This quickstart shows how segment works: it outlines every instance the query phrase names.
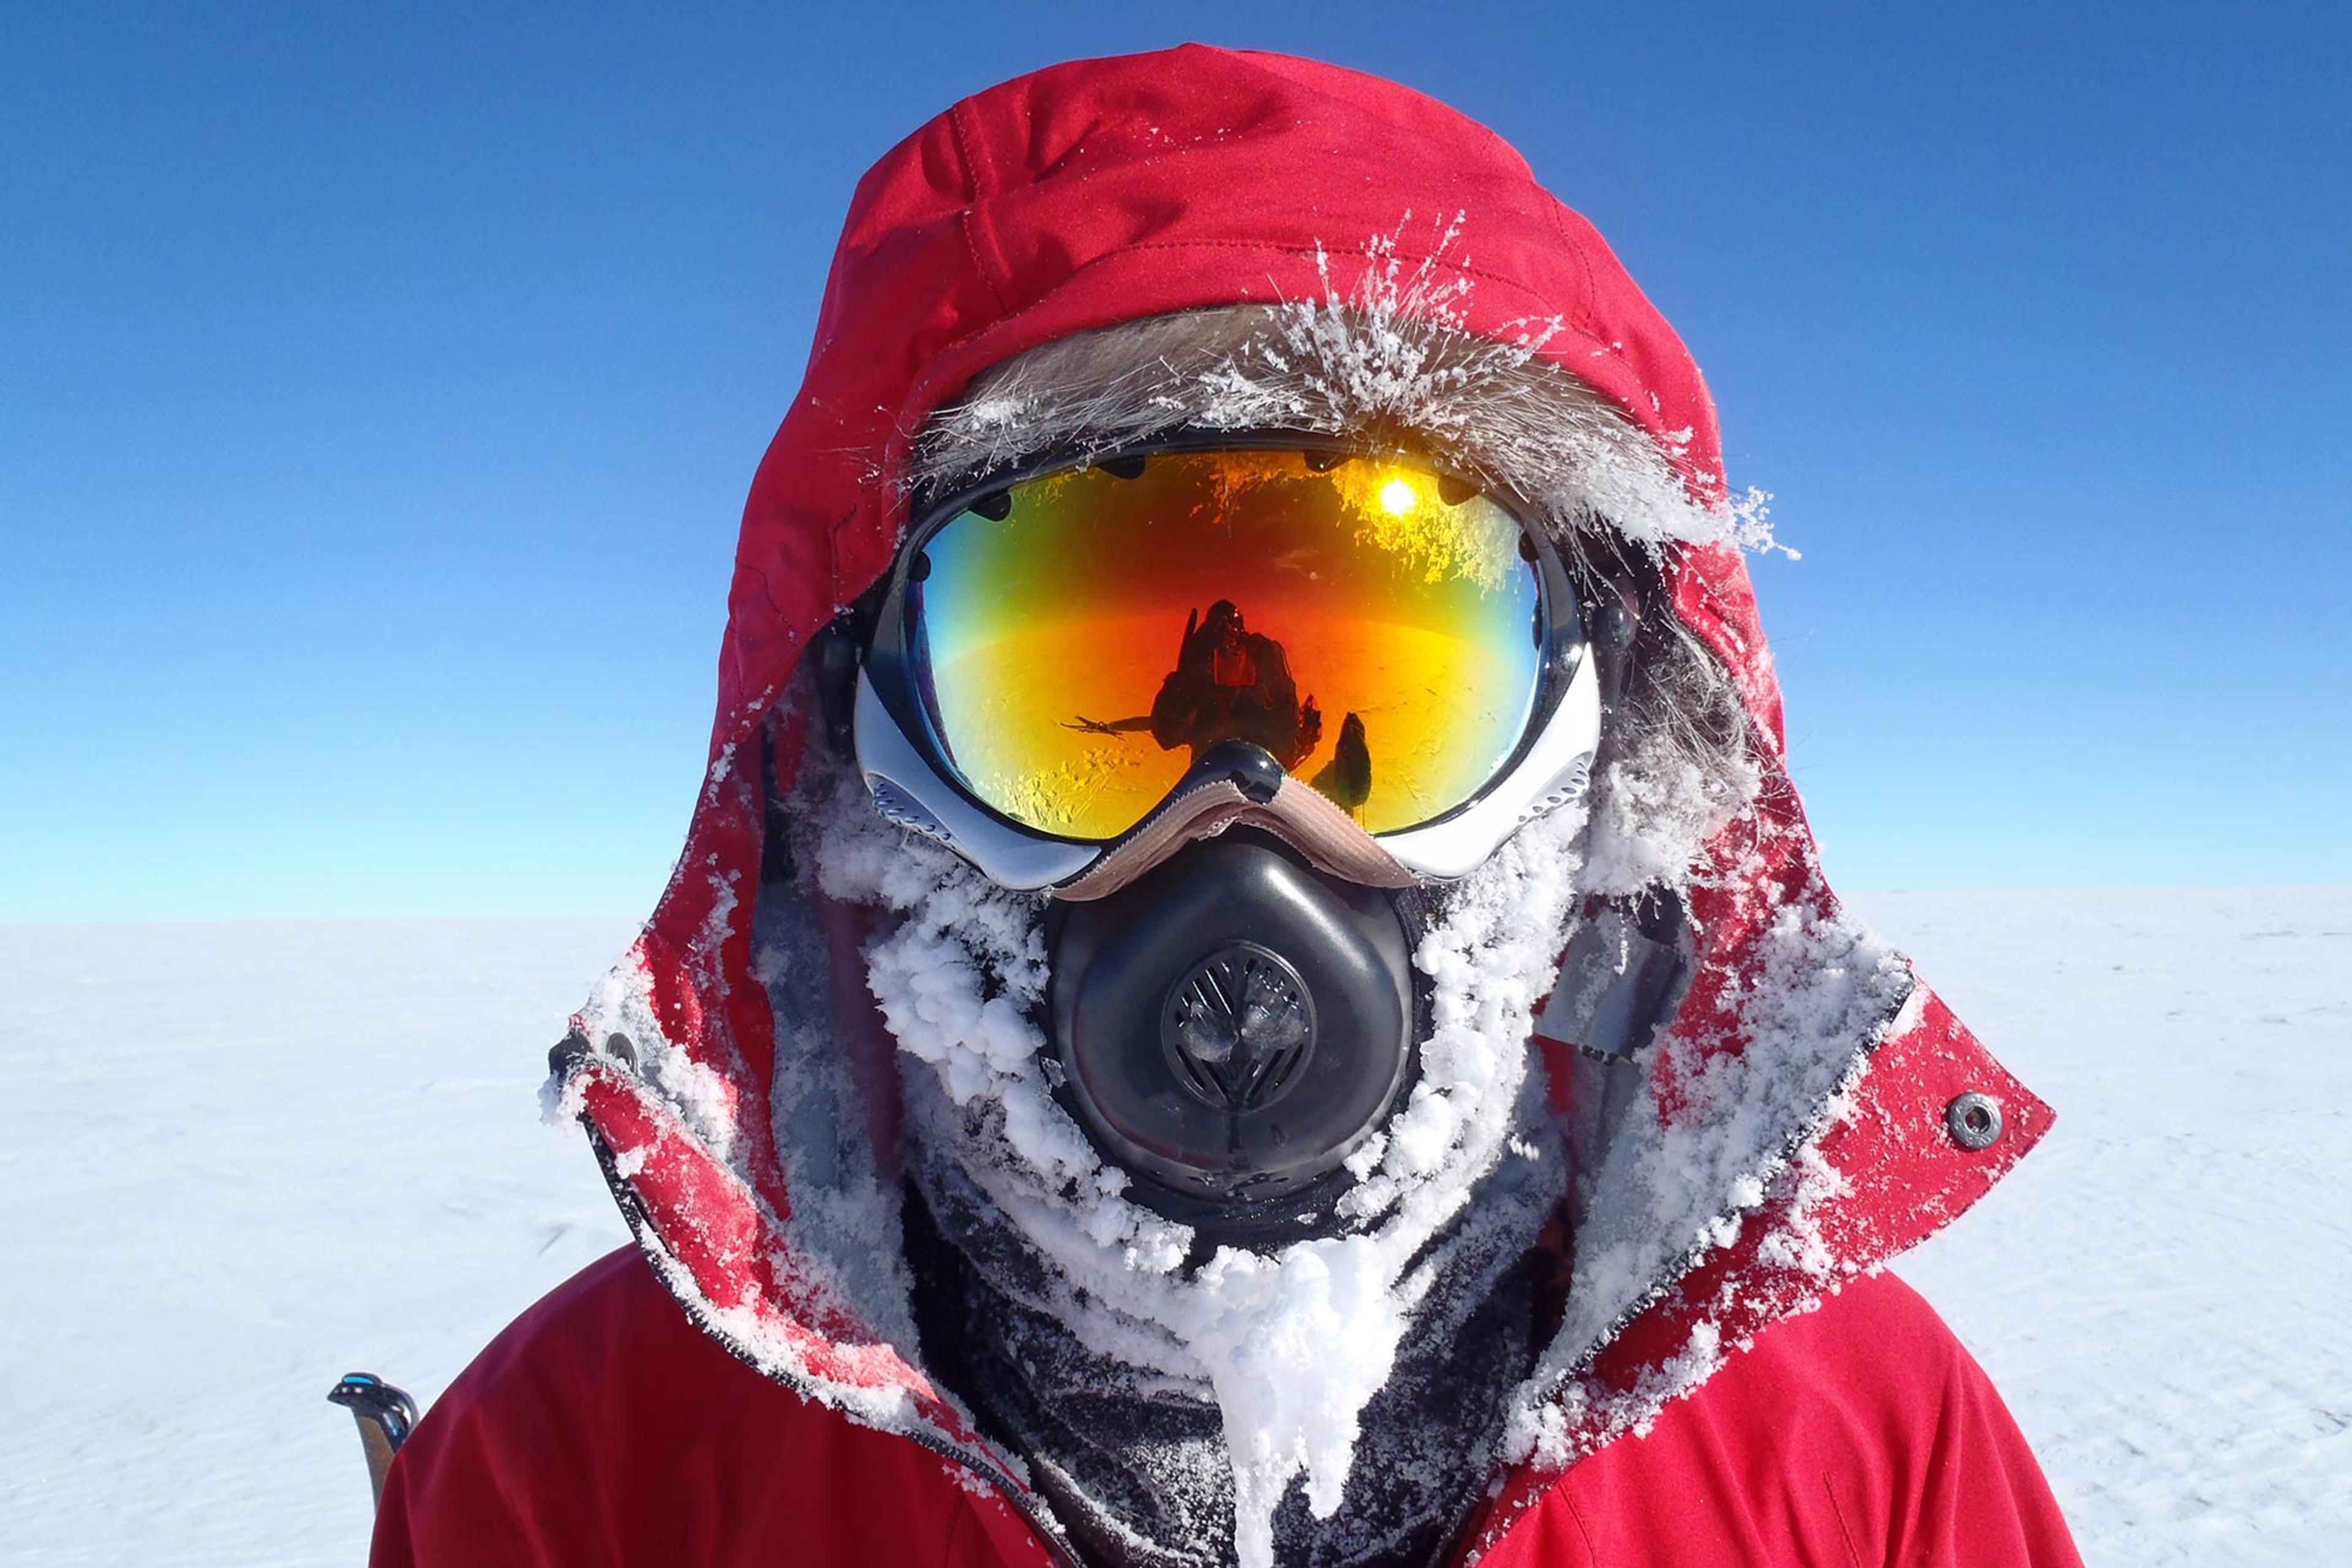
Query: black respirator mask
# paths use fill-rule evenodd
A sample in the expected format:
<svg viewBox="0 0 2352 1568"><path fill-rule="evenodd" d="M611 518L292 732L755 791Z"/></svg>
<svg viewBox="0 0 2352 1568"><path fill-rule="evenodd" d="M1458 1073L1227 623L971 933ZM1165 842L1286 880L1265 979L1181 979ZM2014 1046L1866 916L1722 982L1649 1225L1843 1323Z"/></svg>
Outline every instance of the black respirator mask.
<svg viewBox="0 0 2352 1568"><path fill-rule="evenodd" d="M1412 1085L1429 1002L1412 955L1450 881L1475 870L1523 823L1581 797L1633 623L1633 598L1608 578L1580 584L1549 539L1515 503L1425 459L1286 436L1172 444L1038 465L921 508L892 571L812 647L827 726L887 819L945 845L1002 887L1048 893L1050 1079L1103 1158L1129 1177L1129 1196L1217 1240L1297 1239L1331 1229L1351 1153L1383 1125Z"/></svg>

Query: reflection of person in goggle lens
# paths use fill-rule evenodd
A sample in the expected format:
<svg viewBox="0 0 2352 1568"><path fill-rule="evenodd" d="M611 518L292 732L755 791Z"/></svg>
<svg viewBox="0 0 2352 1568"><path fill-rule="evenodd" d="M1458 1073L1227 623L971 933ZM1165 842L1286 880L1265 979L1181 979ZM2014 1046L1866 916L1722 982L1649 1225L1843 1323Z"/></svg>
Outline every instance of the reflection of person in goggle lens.
<svg viewBox="0 0 2352 1568"><path fill-rule="evenodd" d="M860 182L803 391L760 468L743 522L709 767L677 873L642 939L579 1014L548 1102L582 1117L643 1250L612 1256L534 1309L424 1419L387 1478L374 1563L845 1563L1152 1568L1894 1563L2021 1568L2077 1562L2032 1458L1980 1371L1885 1263L1975 1202L2043 1132L2049 1114L1830 893L1786 763L1779 691L1739 547L1761 524L1730 507L1714 408L1689 353L1605 245L1492 133L1416 92L1309 60L1196 47L1061 66L962 100Z"/></svg>
<svg viewBox="0 0 2352 1568"><path fill-rule="evenodd" d="M1296 768L1320 743L1322 718L1311 692L1302 703L1282 645L1273 637L1248 630L1242 612L1232 601L1220 599L1202 616L1196 609L1188 619L1176 667L1162 681L1149 715L1106 721L1077 718L1068 727L1108 735L1147 730L1162 749L1189 748L1193 759L1220 742L1238 739L1264 749L1286 769Z"/></svg>
<svg viewBox="0 0 2352 1568"><path fill-rule="evenodd" d="M1262 747L1286 768L1296 767L1319 742L1323 722L1310 693L1302 703L1282 645L1271 637L1247 630L1242 613L1232 601L1220 599L1197 624L1189 621L1176 669L1166 678L1151 708L1150 725L1153 737L1163 749L1189 746L1195 757L1220 740L1239 739Z"/></svg>

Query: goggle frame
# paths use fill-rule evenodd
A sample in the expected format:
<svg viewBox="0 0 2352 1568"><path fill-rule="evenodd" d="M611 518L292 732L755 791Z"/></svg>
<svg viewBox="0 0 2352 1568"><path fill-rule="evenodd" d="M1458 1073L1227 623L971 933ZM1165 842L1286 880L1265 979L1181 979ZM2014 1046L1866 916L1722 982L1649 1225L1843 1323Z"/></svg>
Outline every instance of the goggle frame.
<svg viewBox="0 0 2352 1568"><path fill-rule="evenodd" d="M1603 713L1622 677L1601 663L1622 663L1638 612L1636 592L1614 575L1594 572L1588 586L1525 502L1424 452L1297 432L1199 433L1095 452L1057 452L987 476L919 505L887 574L844 618L856 661L854 689L828 699L828 725L850 748L877 810L887 819L947 846L1000 885L1014 890L1048 890L1068 884L1139 832L1188 787L1189 774L1129 828L1108 839L1069 837L1022 823L986 803L963 781L916 679L908 636L907 590L927 543L955 520L1021 484L1063 472L1132 465L1175 453L1294 451L1339 462L1394 462L1485 497L1519 525L1522 552L1535 567L1546 641L1527 726L1516 747L1481 786L1465 800L1418 824L1368 836L1418 877L1453 880L1486 860L1521 824L1577 799L1588 787Z"/></svg>

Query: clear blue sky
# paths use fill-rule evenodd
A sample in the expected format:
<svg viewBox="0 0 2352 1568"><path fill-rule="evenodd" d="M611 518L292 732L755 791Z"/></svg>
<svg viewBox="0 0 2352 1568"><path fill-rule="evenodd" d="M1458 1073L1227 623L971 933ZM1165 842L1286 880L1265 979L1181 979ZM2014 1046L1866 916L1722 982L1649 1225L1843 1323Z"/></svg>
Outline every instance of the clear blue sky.
<svg viewBox="0 0 2352 1568"><path fill-rule="evenodd" d="M1408 81L1493 124L1607 235L1696 350L1720 399L1735 480L1777 491L1780 530L1805 559L1758 568L1790 701L1794 762L1837 881L1857 889L2350 881L2347 494L2352 462L2352 26L2343 6L1277 6L1255 5L643 7L10 6L0 100L0 920L646 910L677 849L699 773L734 525L752 466L794 389L835 230L856 178L881 151L959 95L1053 59L1201 39L1311 53Z"/></svg>

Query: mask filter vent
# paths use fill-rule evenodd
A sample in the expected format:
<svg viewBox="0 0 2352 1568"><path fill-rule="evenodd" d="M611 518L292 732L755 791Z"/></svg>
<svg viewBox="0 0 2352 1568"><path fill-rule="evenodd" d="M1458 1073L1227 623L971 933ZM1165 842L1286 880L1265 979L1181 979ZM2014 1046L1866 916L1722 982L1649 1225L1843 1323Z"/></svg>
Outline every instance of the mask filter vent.
<svg viewBox="0 0 2352 1568"><path fill-rule="evenodd" d="M1051 1017L1066 1100L1103 1155L1131 1176L1131 1195L1181 1222L1221 1232L1281 1215L1291 1237L1307 1234L1301 1222L1347 1179L1342 1162L1386 1120L1410 1077L1415 990L1409 934L1395 895L1328 877L1276 841L1238 829L1186 847L1121 890L1098 900L1060 905L1052 933Z"/></svg>
<svg viewBox="0 0 2352 1568"><path fill-rule="evenodd" d="M1252 942L1231 945L1197 965L1171 989L1161 1015L1161 1040L1180 1082L1204 1104L1227 1112L1253 1112L1270 1104L1294 1085L1316 1042L1316 1018L1312 997L1296 969L1277 954Z"/></svg>

